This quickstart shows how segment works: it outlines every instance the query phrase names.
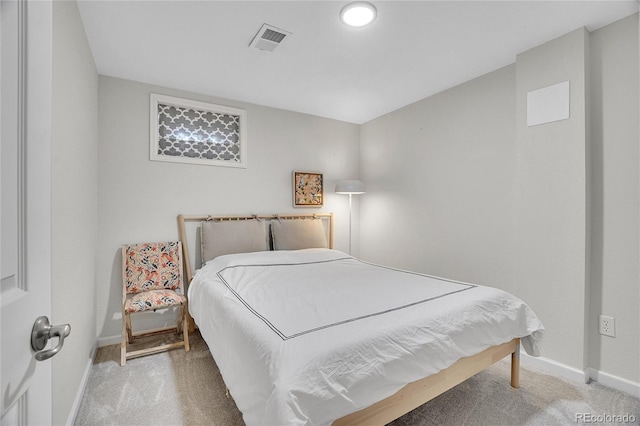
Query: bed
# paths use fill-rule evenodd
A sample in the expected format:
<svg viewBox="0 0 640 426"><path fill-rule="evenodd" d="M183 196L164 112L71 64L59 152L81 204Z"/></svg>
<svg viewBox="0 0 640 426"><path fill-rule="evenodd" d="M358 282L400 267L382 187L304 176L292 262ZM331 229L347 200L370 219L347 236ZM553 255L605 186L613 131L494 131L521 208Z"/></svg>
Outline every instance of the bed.
<svg viewBox="0 0 640 426"><path fill-rule="evenodd" d="M385 424L401 416L507 356L511 355L511 386L519 387L519 352L521 344L530 355L538 356L543 327L533 311L522 301L501 290L372 264L333 249L333 214L241 216L177 216L183 248L188 288L189 310L216 362L227 387L248 425L343 424ZM188 238L187 224L198 227ZM196 258L192 266L190 250Z"/></svg>

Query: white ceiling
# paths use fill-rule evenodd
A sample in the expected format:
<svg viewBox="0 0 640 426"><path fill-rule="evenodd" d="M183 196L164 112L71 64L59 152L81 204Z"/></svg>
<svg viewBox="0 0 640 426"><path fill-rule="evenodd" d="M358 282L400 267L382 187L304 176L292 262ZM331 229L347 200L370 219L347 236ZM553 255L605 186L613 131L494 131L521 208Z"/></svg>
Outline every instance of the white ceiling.
<svg viewBox="0 0 640 426"><path fill-rule="evenodd" d="M517 54L583 26L592 31L638 11L638 1L371 1L378 10L378 19L366 28L348 28L339 21L339 10L349 1L124 1L78 0L79 7L99 74L123 78L215 96L311 114L356 123L363 123L386 113L514 62ZM264 23L292 32L274 53L261 52L248 47L254 36Z"/></svg>

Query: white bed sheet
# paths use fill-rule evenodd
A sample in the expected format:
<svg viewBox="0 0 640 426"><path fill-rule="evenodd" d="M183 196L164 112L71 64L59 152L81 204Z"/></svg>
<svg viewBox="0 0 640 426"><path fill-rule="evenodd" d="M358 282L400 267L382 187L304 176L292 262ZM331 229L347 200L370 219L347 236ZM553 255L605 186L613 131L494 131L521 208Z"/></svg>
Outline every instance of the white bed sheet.
<svg viewBox="0 0 640 426"><path fill-rule="evenodd" d="M209 262L197 272L189 288L189 310L200 330L247 425L329 424L338 418L366 407L395 393L406 384L438 372L464 357L474 355L491 346L506 342L518 337L529 354L539 356L538 342L542 336L543 326L531 309L521 300L501 290L391 269L358 260L336 250L310 249L295 251L280 251L221 256Z"/></svg>

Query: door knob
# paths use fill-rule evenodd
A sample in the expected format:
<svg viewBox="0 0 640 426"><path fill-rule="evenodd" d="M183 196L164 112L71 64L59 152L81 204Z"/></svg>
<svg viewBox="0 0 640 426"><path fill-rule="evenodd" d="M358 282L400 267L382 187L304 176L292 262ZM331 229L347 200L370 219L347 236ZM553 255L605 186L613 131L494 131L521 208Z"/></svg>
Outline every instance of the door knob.
<svg viewBox="0 0 640 426"><path fill-rule="evenodd" d="M37 352L35 358L39 361L43 361L50 358L58 353L62 348L64 342L64 338L70 334L71 328L69 324L60 325L54 326L50 325L48 317L42 316L35 321L32 331L31 338L31 345L33 350ZM43 350L49 339L57 336L59 339L58 344L55 348L47 350Z"/></svg>

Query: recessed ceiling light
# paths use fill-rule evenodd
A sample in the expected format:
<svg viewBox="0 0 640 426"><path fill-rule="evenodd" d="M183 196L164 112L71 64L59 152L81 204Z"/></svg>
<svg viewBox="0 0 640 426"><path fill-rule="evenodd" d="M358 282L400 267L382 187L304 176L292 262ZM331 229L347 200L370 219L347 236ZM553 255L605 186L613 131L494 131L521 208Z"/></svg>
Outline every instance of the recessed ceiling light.
<svg viewBox="0 0 640 426"><path fill-rule="evenodd" d="M371 3L365 2L354 2L348 4L340 11L340 20L347 25L355 27L362 27L368 25L376 19L377 13L376 8Z"/></svg>

